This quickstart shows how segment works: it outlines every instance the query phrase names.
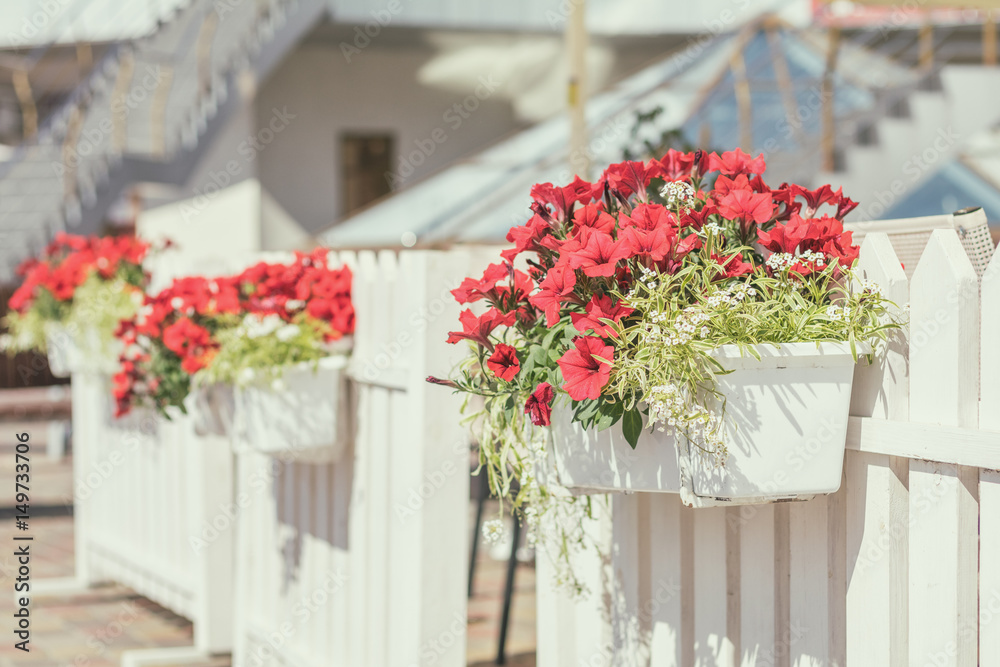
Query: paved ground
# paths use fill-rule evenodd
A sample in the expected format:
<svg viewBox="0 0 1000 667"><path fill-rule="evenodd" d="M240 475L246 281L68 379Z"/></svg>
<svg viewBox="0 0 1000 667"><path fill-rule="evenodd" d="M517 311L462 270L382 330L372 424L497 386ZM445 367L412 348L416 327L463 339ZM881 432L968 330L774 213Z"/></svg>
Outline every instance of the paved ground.
<svg viewBox="0 0 1000 667"><path fill-rule="evenodd" d="M109 667L119 664L121 652L131 649L191 645L191 624L125 587L111 586L94 589L79 595L36 599L32 611L32 651L27 654L13 648L8 632L14 602L9 592L17 570L10 547L14 533L32 535L32 578L65 577L73 575L73 524L70 516L32 518L28 533L18 532L9 517L0 521L0 618L8 620L0 622L0 667ZM491 559L487 549L481 549L473 599L469 603L468 663L477 667L493 664L495 659L506 562ZM508 666L534 667L535 623L534 572L532 565L522 563L518 568L508 647ZM71 485L71 465L68 459L56 464L39 455L32 460L32 485L40 499L53 506L65 502ZM10 482L13 478L13 444L0 440L0 506L10 507ZM229 658L221 658L201 667L223 667L229 665Z"/></svg>

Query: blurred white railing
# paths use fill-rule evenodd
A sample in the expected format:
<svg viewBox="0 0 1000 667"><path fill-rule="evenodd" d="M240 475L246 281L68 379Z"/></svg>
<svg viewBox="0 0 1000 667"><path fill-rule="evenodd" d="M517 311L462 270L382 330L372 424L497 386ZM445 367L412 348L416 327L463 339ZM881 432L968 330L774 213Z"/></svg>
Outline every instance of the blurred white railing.
<svg viewBox="0 0 1000 667"><path fill-rule="evenodd" d="M121 583L193 622L194 641L191 647L125 652L122 665L163 664L163 660L188 661L230 651L232 643L234 530L218 522L233 505L233 457L226 437L196 435L191 418L180 415L170 421L146 411L137 411L122 419L114 419L109 377L91 373L72 374L73 479L75 578L41 581L33 587L37 595L71 594L103 582Z"/></svg>
<svg viewBox="0 0 1000 667"><path fill-rule="evenodd" d="M838 493L803 502L725 508L689 509L671 494L615 495L589 529L605 545L606 561L593 556L577 563L578 571L593 589L590 597L577 602L553 591L545 557L539 556L538 664L543 667L589 665L686 665L819 667L928 665L963 667L1000 664L1000 431L1000 262L995 257L980 281L955 231L940 229L930 233L918 265L908 281L887 234L870 232L862 245L860 265L866 278L879 282L890 299L910 306L908 328L891 341L888 354L878 366L857 369L843 485Z"/></svg>

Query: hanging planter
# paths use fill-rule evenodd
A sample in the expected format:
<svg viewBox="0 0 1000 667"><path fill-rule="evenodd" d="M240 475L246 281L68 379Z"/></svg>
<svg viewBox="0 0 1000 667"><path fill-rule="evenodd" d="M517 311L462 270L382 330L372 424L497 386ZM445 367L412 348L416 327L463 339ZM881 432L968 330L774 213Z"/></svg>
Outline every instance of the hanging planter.
<svg viewBox="0 0 1000 667"><path fill-rule="evenodd" d="M227 384L214 382L194 387L185 402L185 407L192 420L196 434L202 436L206 435L227 436L231 433L235 409L233 388Z"/></svg>
<svg viewBox="0 0 1000 667"><path fill-rule="evenodd" d="M272 382L235 387L233 442L237 452L254 451L286 460L314 463L328 463L337 461L342 457L350 438L348 414L349 390L346 372L347 356L333 355L312 363L299 364L286 369Z"/></svg>
<svg viewBox="0 0 1000 667"><path fill-rule="evenodd" d="M714 356L730 373L718 376L717 391L725 400L724 442L728 455L724 466L718 466L714 455L706 453L673 431L644 431L634 450L618 429L586 430L578 423L571 423L568 409L557 409L553 416L553 450L559 483L577 492L656 492L679 493L686 505L696 506L761 503L804 498L836 492L840 486L855 360L848 343L796 343L754 347L761 358L741 354L737 345L719 347Z"/></svg>
<svg viewBox="0 0 1000 667"><path fill-rule="evenodd" d="M17 271L25 279L9 300L9 311L5 322L9 331L8 351L36 350L47 352L51 373L58 377L68 377L75 372L114 373L121 346L113 335L119 321L134 316L142 301L142 291L148 282L141 263L150 251L149 244L130 236L86 237L59 233L38 257L25 261Z"/></svg>
<svg viewBox="0 0 1000 667"><path fill-rule="evenodd" d="M68 327L55 323L50 323L46 328L46 349L50 371L55 377L64 378L69 377L74 373L87 372L91 373L112 374L117 368L117 358L108 350L118 347L114 341L106 341L95 327L84 327L75 336Z"/></svg>
<svg viewBox="0 0 1000 667"><path fill-rule="evenodd" d="M775 501L833 492L839 487L854 362L898 325L877 286L861 280L852 271L860 251L841 221L857 204L826 184L814 190L788 183L773 188L764 181L765 160L736 150L719 154L670 150L660 158L609 165L595 184L577 178L563 187L544 182L531 188L531 218L508 232L509 248L478 277L467 278L451 293L467 308L446 342L469 344L471 353L449 380L429 379L483 399L481 411L468 417L480 446L480 462L495 495L523 516L531 535L539 536L539 515L550 514L563 527L547 546L563 559L584 537L575 527L593 504L579 495L592 491L674 492L694 506Z"/></svg>
<svg viewBox="0 0 1000 667"><path fill-rule="evenodd" d="M125 349L112 383L118 417L138 406L152 407L169 418L177 411L191 413L198 434L231 435L235 430L238 392L241 404L255 404L269 416L260 428L269 429L279 421L283 428L306 428L306 424L292 425L299 405L308 408L310 397L296 389L303 383L316 391L337 390L339 383L328 378L328 372L341 373L344 353L349 350L354 321L351 291L352 274L348 267L329 266L329 251L319 248L310 253L295 253L284 263L259 262L234 276L212 278L195 276L176 279L159 293L146 295L144 305L133 319L122 322L116 331ZM326 381L301 380L299 369L317 368ZM287 383L295 397L266 396L283 392L270 389ZM324 447L337 439L327 438ZM287 401L286 408L273 407ZM258 438L257 427L250 440ZM305 448L319 447L314 441ZM282 408L291 412L278 415Z"/></svg>

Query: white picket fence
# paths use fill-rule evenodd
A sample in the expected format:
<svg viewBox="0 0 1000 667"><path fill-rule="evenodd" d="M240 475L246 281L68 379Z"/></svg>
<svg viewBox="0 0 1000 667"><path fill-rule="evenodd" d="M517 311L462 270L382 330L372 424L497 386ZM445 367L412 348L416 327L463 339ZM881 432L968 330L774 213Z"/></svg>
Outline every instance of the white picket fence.
<svg viewBox="0 0 1000 667"><path fill-rule="evenodd" d="M308 667L431 665L453 667L465 664L466 593L464 576L468 566L469 440L459 421L459 400L447 389L426 384L428 374L447 375L465 349L443 344L449 329L455 329L459 310L449 292L467 274L468 252L413 251L396 254L387 252L339 253L354 272L353 297L358 317L350 373L355 382L354 444L341 461L322 465L286 462L254 452L238 454L237 495L239 507L234 667L285 665Z"/></svg>
<svg viewBox="0 0 1000 667"><path fill-rule="evenodd" d="M994 258L980 283L955 232L940 229L932 233L918 265L908 281L886 234L869 233L861 250L861 270L899 304L909 303L910 327L894 339L883 364L857 370L843 486L837 494L802 502L728 508L688 509L670 494L615 495L599 505L607 510L587 527L604 547L605 559L589 553L575 565L594 591L579 601L553 591L551 567L543 555L538 557L538 664L543 667L590 665L840 667L961 667L1000 665L1000 415L1000 259Z"/></svg>
<svg viewBox="0 0 1000 667"><path fill-rule="evenodd" d="M74 373L72 378L75 575L72 579L39 581L34 587L36 595L71 594L103 582L121 583L193 622L194 644L190 647L125 652L123 665L189 660L229 651L232 645L233 587L233 531L212 523L223 508L233 503L233 458L227 438L195 435L190 418L181 415L172 421L141 411L120 420L114 419L109 377L88 373Z"/></svg>

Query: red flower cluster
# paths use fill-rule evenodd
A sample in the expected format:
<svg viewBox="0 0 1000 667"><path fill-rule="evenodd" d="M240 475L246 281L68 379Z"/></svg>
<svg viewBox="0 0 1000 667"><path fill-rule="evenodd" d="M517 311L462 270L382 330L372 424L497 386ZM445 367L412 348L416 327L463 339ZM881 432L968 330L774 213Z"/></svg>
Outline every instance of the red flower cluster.
<svg viewBox="0 0 1000 667"><path fill-rule="evenodd" d="M574 401L599 398L610 377L618 335L616 324L633 315L633 310L617 299L635 284L639 270L670 275L689 265L712 266L710 280L727 280L755 274L774 275L779 269L765 261L771 252L791 255L782 265L803 276L830 263L849 268L859 254L841 221L857 204L826 185L812 191L789 183L772 189L763 181L764 160L736 150L724 154L670 151L660 159L646 162L628 161L609 166L595 184L577 178L565 188L546 183L532 187L531 217L525 224L511 229L506 238L514 246L501 253L504 262L490 265L481 278L468 278L452 293L461 304L484 301L487 308L478 315L468 308L461 314L462 331L451 332L448 343L470 340L481 348L487 369L503 383L524 382L522 369L529 352L500 341L495 332L504 327L516 329L522 340L531 340L536 327L553 327L561 321L571 323L579 334L558 358L564 389ZM535 377L524 390L533 390L524 410L536 424L547 424L553 396L551 386ZM835 215L814 217L821 206L833 207ZM521 260L529 266L528 274L513 267ZM718 172L710 188L711 172Z"/></svg>
<svg viewBox="0 0 1000 667"><path fill-rule="evenodd" d="M127 346L119 372L113 380L118 416L126 414L139 399L148 398L159 408L181 403L188 390L190 377L210 364L218 349L215 333L233 321L233 317L247 314L276 315L289 322L303 316L325 323L325 338L332 342L354 332L355 314L351 299L352 274L348 267L332 268L328 265L328 251L322 248L310 253L296 253L293 261L287 264L260 262L235 276L218 278L182 277L156 295L146 295L144 307L136 318L121 323L116 334Z"/></svg>
<svg viewBox="0 0 1000 667"><path fill-rule="evenodd" d="M139 288L143 279L141 263L149 251L151 245L132 236L86 237L59 233L51 244L44 249L41 257L27 260L18 267L17 272L24 277L24 281L9 300L9 307L16 312L25 313L33 306L41 290L47 291L56 301L67 302L71 300L77 288L93 274L109 280L119 275Z"/></svg>

